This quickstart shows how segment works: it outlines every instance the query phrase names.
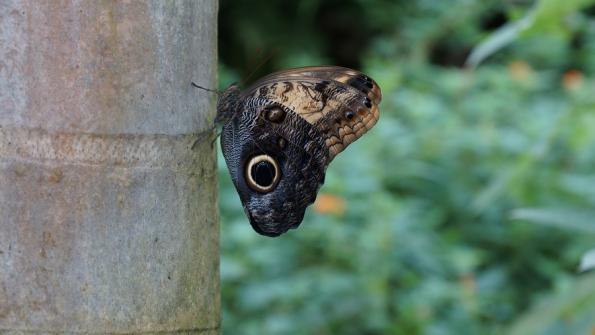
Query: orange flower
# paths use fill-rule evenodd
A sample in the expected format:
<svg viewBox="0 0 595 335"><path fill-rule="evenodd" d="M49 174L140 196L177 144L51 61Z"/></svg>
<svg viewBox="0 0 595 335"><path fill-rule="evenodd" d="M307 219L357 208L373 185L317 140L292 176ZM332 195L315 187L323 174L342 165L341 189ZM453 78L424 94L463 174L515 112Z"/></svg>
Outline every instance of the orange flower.
<svg viewBox="0 0 595 335"><path fill-rule="evenodd" d="M346 205L346 201L341 197L330 194L319 194L314 204L314 210L321 214L327 214L342 215L345 213Z"/></svg>
<svg viewBox="0 0 595 335"><path fill-rule="evenodd" d="M578 89L582 86L583 82L583 75L580 71L576 70L568 70L563 76L562 83L564 88L568 90L573 91Z"/></svg>

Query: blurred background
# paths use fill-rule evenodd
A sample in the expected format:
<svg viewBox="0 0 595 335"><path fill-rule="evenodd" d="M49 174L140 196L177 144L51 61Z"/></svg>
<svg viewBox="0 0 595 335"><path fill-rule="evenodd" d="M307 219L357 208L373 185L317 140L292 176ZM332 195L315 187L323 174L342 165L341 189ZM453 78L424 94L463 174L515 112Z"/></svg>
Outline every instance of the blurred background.
<svg viewBox="0 0 595 335"><path fill-rule="evenodd" d="M295 66L330 64L358 68L376 80L383 90L380 121L375 128L337 157L330 166L316 204L310 207L300 228L275 239L259 236L250 227L221 156L219 160L221 223L223 334L595 334L595 274L591 270L595 257L595 209L595 0L494 0L361 0L243 1L221 0L219 29L220 89L235 81L246 84L267 73Z"/></svg>

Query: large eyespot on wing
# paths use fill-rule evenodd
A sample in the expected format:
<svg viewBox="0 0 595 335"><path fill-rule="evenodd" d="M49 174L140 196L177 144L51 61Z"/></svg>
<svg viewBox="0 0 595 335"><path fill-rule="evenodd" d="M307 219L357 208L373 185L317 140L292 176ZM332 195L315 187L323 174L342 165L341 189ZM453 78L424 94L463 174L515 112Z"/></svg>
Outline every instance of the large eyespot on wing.
<svg viewBox="0 0 595 335"><path fill-rule="evenodd" d="M288 70L264 77L242 94L247 98L266 99L284 105L299 115L315 127L325 139L326 145L329 151L330 160L374 126L379 117L378 105L381 100L381 92L379 86L370 78L362 73L349 69L333 67L317 67Z"/></svg>
<svg viewBox="0 0 595 335"><path fill-rule="evenodd" d="M274 190L275 187L279 181L281 172L277 161L271 156L264 154L253 156L249 161L245 169L245 179L250 189L260 193L268 193Z"/></svg>

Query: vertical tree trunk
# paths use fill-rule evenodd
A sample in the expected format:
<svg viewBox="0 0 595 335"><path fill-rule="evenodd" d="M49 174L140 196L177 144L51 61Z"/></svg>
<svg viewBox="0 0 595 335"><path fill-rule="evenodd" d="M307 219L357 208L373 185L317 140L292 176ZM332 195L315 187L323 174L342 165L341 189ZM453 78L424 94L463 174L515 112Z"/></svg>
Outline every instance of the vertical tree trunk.
<svg viewBox="0 0 595 335"><path fill-rule="evenodd" d="M201 133L212 132L213 97L190 86L192 79L206 86L215 86L216 68L216 0L142 1L74 1L0 0L0 333L152 333L217 334L219 329L218 221L216 199L215 151L209 139L192 146Z"/></svg>

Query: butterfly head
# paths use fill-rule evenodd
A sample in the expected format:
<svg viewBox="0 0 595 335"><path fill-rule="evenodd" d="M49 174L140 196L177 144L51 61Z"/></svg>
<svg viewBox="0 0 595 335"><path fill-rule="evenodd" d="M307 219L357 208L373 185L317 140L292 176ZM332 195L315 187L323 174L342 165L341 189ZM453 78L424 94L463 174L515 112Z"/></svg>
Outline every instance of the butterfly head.
<svg viewBox="0 0 595 335"><path fill-rule="evenodd" d="M238 104L240 100L240 94L241 92L237 84L231 84L229 87L219 94L217 105L217 114L215 118L215 123L219 125L223 125L229 122L234 116L237 112L238 108Z"/></svg>

